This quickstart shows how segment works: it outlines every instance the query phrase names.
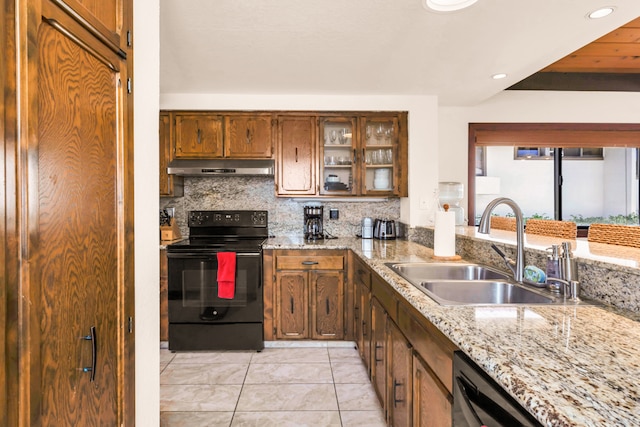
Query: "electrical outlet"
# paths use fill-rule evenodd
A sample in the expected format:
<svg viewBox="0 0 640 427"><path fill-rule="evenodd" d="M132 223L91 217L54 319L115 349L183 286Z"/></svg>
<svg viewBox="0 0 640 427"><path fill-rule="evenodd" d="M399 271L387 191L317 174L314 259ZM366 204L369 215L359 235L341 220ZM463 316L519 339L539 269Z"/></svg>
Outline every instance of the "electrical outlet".
<svg viewBox="0 0 640 427"><path fill-rule="evenodd" d="M339 210L337 209L330 209L329 214L330 212L329 218L332 219L338 219L339 217Z"/></svg>
<svg viewBox="0 0 640 427"><path fill-rule="evenodd" d="M169 207L165 208L165 210L168 216L172 218L176 217L175 216L175 208L173 207Z"/></svg>

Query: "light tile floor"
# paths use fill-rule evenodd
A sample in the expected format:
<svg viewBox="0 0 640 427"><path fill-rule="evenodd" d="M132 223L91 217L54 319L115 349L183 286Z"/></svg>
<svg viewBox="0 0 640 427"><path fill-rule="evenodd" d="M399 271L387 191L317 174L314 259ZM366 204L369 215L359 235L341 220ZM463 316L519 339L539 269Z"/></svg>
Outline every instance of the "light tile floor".
<svg viewBox="0 0 640 427"><path fill-rule="evenodd" d="M161 403L161 427L215 427L222 426L299 427L306 426L381 427L386 426L381 408L356 348L350 347L288 348L267 348L261 352L216 352L172 353L166 349L161 349Z"/></svg>

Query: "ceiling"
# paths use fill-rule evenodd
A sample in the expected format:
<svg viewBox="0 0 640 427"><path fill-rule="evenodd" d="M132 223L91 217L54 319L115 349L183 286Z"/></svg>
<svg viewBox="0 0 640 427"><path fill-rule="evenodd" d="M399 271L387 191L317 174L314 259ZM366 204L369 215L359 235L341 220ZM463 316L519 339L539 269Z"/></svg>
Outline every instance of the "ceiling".
<svg viewBox="0 0 640 427"><path fill-rule="evenodd" d="M591 60L598 47L595 43L578 52L575 57L571 53L634 19L636 28L640 11L640 0L480 0L468 9L452 13L433 12L422 6L421 0L161 0L160 45L160 93L276 94L284 95L437 95L441 105L471 105L481 102L543 70L547 73L566 75L568 70L590 70L590 65L605 66L608 73L638 73L638 54L627 54L629 44L614 42L612 47L621 53L618 61ZM600 7L613 5L616 10L610 16L597 20L587 20L586 14ZM621 29L619 38L638 44L638 36L629 36ZM493 80L491 76L499 72L509 73L506 79ZM597 43L613 44L604 38Z"/></svg>

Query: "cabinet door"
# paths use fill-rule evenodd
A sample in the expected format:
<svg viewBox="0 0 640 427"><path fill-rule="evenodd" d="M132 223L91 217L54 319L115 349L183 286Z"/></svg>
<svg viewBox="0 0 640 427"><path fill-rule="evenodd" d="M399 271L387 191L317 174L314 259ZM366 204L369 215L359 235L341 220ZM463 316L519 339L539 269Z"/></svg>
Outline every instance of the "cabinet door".
<svg viewBox="0 0 640 427"><path fill-rule="evenodd" d="M59 6L73 18L86 28L105 44L115 51L126 49L128 39L126 35L126 31L123 31L122 18L124 9L129 3L122 0L52 0L53 3Z"/></svg>
<svg viewBox="0 0 640 427"><path fill-rule="evenodd" d="M277 195L313 195L317 193L316 176L317 167L315 138L316 130L316 118L311 116L279 116L278 121L277 144Z"/></svg>
<svg viewBox="0 0 640 427"><path fill-rule="evenodd" d="M128 64L100 39L50 2L21 2L16 21L25 23L15 40L29 40L28 46L16 46L20 57L26 59L17 83L24 98L17 113L26 120L22 124L30 136L16 140L30 161L20 165L16 178L26 201L24 215L30 222L21 225L20 233L29 234L29 245L20 248L31 267L19 280L23 291L17 321L21 325L15 338L22 344L18 365L25 369L19 377L19 392L14 394L10 406L17 405L22 425L63 426L133 425L133 362L134 335L128 331L129 318L133 323L133 164L128 107L132 101L125 91ZM20 16L28 10L33 16Z"/></svg>
<svg viewBox="0 0 640 427"><path fill-rule="evenodd" d="M356 170L357 166L357 129L355 117L324 117L320 124L319 146L320 150L320 194L327 195L354 195L358 186Z"/></svg>
<svg viewBox="0 0 640 427"><path fill-rule="evenodd" d="M168 262L166 250L160 250L160 341L168 341Z"/></svg>
<svg viewBox="0 0 640 427"><path fill-rule="evenodd" d="M371 304L370 289L363 285L360 285L361 293L361 312L362 319L361 324L363 341L362 346L362 353L365 364L370 374L371 374L371 347L372 339Z"/></svg>
<svg viewBox="0 0 640 427"><path fill-rule="evenodd" d="M276 334L277 338L296 339L309 338L308 329L308 273L304 271L284 271L276 273Z"/></svg>
<svg viewBox="0 0 640 427"><path fill-rule="evenodd" d="M180 114L175 114L175 158L217 158L222 157L223 153L222 136L222 119L220 116L205 114Z"/></svg>
<svg viewBox="0 0 640 427"><path fill-rule="evenodd" d="M344 335L344 275L342 271L310 271L311 318L312 338L317 339L343 339Z"/></svg>
<svg viewBox="0 0 640 427"><path fill-rule="evenodd" d="M372 298L371 303L372 340L371 343L371 375L374 388L383 408L387 408L386 395L387 386L386 375L386 339L387 317L383 307L376 298Z"/></svg>
<svg viewBox="0 0 640 427"><path fill-rule="evenodd" d="M183 178L167 174L167 168L169 163L173 158L174 149L171 137L173 132L172 120L169 113L161 113L159 119L160 124L159 131L159 142L160 146L159 155L160 196L183 196Z"/></svg>
<svg viewBox="0 0 640 427"><path fill-rule="evenodd" d="M388 324L388 334L389 356L388 364L389 368L389 397L388 395L390 425L399 427L411 426L412 420L411 414L412 408L412 351L409 343L395 324L391 320Z"/></svg>
<svg viewBox="0 0 640 427"><path fill-rule="evenodd" d="M412 404L413 408L413 425L417 427L446 427L452 425L451 413L452 397L432 371L421 358L414 354L413 359L413 400Z"/></svg>
<svg viewBox="0 0 640 427"><path fill-rule="evenodd" d="M272 118L270 114L252 115L234 115L225 116L225 157L234 158L271 158L273 153L272 146Z"/></svg>

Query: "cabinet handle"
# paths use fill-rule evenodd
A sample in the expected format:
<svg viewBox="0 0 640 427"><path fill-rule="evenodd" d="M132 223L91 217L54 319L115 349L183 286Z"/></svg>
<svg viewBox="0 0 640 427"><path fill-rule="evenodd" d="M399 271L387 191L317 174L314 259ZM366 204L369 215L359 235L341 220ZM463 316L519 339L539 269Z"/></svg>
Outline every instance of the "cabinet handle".
<svg viewBox="0 0 640 427"><path fill-rule="evenodd" d="M395 408L397 403L401 403L405 400L401 399L397 399L397 387L404 385L402 383L397 381L394 378L393 385L393 394L394 406Z"/></svg>
<svg viewBox="0 0 640 427"><path fill-rule="evenodd" d="M250 131L247 127L246 134L246 143L249 144L250 144L251 140L251 136Z"/></svg>
<svg viewBox="0 0 640 427"><path fill-rule="evenodd" d="M303 260L302 265L316 265L319 263L316 261L304 261Z"/></svg>
<svg viewBox="0 0 640 427"><path fill-rule="evenodd" d="M383 359L378 359L378 349L383 348L383 346L377 344L375 345L374 354L374 358L375 362L382 362L385 360Z"/></svg>
<svg viewBox="0 0 640 427"><path fill-rule="evenodd" d="M365 148L363 148L362 151L362 163L365 164L366 164L366 159Z"/></svg>
<svg viewBox="0 0 640 427"><path fill-rule="evenodd" d="M294 312L294 301L292 297L290 299L291 310L291 314L295 313Z"/></svg>
<svg viewBox="0 0 640 427"><path fill-rule="evenodd" d="M298 160L298 149L296 146L295 151L295 161L297 164Z"/></svg>
<svg viewBox="0 0 640 427"><path fill-rule="evenodd" d="M201 144L201 131L198 127L197 132L197 144Z"/></svg>
<svg viewBox="0 0 640 427"><path fill-rule="evenodd" d="M330 311L330 304L328 298L326 300L326 314L329 315Z"/></svg>
<svg viewBox="0 0 640 427"><path fill-rule="evenodd" d="M90 382L94 382L95 378L96 365L97 361L97 348L96 329L94 325L90 329L90 334L79 338L83 340L91 341L92 349L92 360L91 367L87 367L79 368L84 372L90 372Z"/></svg>
<svg viewBox="0 0 640 427"><path fill-rule="evenodd" d="M363 337L367 337L367 331L366 327L367 327L366 321L363 320L362 323L362 329L363 327L362 331Z"/></svg>
<svg viewBox="0 0 640 427"><path fill-rule="evenodd" d="M353 164L355 165L357 162L357 151L354 147L353 152Z"/></svg>

